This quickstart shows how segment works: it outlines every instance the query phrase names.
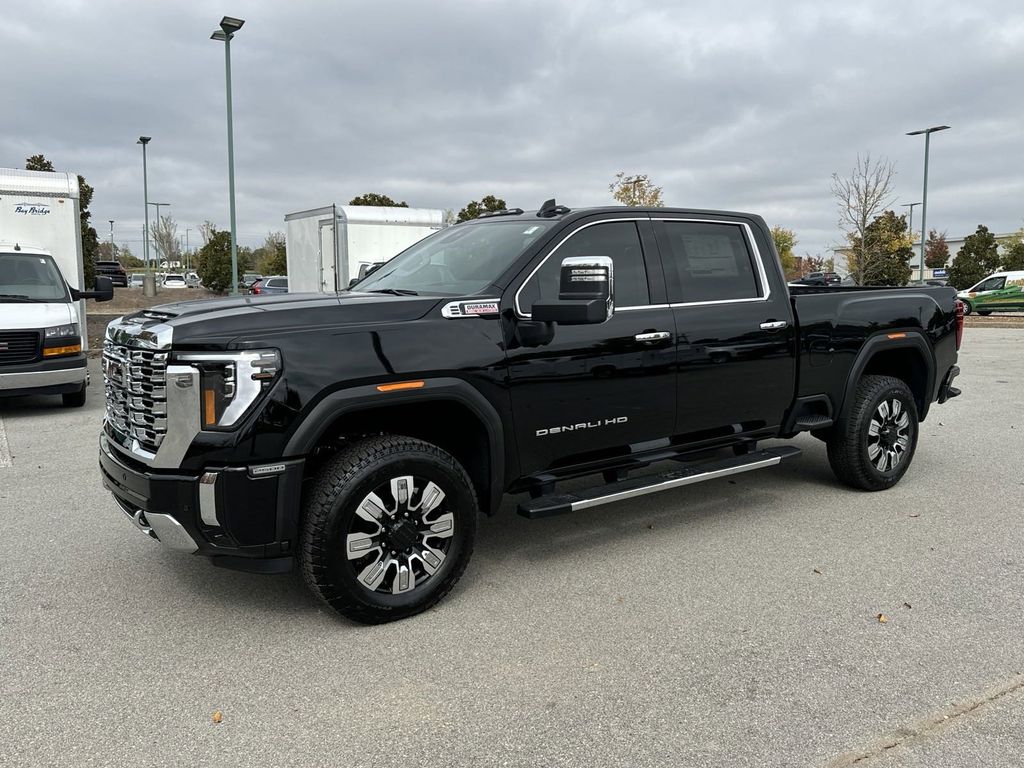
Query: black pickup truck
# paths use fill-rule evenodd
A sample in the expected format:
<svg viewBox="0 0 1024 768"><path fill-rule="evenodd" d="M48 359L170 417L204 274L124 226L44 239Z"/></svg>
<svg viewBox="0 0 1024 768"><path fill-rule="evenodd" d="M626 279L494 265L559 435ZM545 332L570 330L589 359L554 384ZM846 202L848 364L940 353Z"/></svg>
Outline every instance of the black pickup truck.
<svg viewBox="0 0 1024 768"><path fill-rule="evenodd" d="M438 602L462 575L473 548L479 510L493 516L506 493L522 493L519 514L542 518L778 464L801 453L797 447L759 442L807 431L827 442L829 462L840 482L865 490L889 489L908 471L929 408L954 396L962 320L952 288L787 288L765 221L755 215L705 210L609 208L571 210L551 200L537 211L506 210L445 229L414 245L342 293L228 298L166 305L119 318L107 330L103 361L107 408L100 441L102 480L139 530L173 548L212 557L216 565L266 573L289 571L297 562L310 588L338 612L365 623L408 617ZM562 480L593 476L589 490L559 491ZM661 474L637 471L663 461L669 468Z"/></svg>

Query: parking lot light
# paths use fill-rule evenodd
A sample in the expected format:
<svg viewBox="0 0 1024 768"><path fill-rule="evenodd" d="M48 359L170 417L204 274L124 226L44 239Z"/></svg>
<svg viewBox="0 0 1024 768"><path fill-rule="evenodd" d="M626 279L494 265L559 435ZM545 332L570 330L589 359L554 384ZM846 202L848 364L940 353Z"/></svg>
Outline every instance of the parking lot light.
<svg viewBox="0 0 1024 768"><path fill-rule="evenodd" d="M925 145L923 191L921 204L922 210L922 234L920 248L919 282L923 284L924 280L924 262L926 225L928 178L928 167L930 136L932 133L948 129L951 127L946 125L942 125L914 131L906 133L907 136L925 135Z"/></svg>

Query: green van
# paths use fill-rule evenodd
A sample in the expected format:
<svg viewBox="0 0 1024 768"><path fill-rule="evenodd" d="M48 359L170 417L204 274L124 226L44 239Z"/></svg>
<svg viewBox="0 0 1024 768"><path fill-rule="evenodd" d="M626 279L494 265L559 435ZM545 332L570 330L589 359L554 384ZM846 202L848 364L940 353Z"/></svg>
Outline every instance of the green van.
<svg viewBox="0 0 1024 768"><path fill-rule="evenodd" d="M988 315L995 311L1024 310L1024 271L995 272L965 291L960 292L956 295L964 304L964 314L969 315L976 311L980 315Z"/></svg>

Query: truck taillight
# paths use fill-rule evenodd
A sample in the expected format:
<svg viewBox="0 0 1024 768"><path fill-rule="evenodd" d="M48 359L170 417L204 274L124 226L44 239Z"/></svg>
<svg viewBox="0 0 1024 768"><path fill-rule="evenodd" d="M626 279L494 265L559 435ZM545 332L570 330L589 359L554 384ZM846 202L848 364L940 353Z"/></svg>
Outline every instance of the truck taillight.
<svg viewBox="0 0 1024 768"><path fill-rule="evenodd" d="M964 322L964 304L959 298L956 302L956 349L959 351L962 341Z"/></svg>

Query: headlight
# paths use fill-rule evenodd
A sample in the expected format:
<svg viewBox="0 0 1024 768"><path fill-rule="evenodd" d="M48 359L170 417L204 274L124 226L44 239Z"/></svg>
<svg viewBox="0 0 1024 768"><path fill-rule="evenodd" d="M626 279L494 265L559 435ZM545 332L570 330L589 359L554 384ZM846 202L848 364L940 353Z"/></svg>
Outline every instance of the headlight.
<svg viewBox="0 0 1024 768"><path fill-rule="evenodd" d="M44 334L43 357L54 357L64 355L81 353L81 341L79 325L74 323L44 328Z"/></svg>
<svg viewBox="0 0 1024 768"><path fill-rule="evenodd" d="M272 350L250 350L234 353L188 353L175 356L175 360L189 364L200 370L200 419L204 430L228 429L237 424L264 392L268 390L282 369L279 352Z"/></svg>

